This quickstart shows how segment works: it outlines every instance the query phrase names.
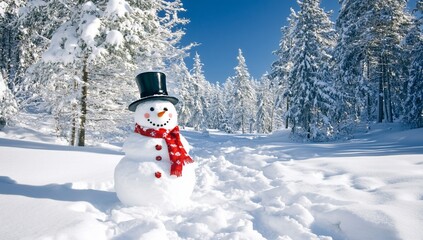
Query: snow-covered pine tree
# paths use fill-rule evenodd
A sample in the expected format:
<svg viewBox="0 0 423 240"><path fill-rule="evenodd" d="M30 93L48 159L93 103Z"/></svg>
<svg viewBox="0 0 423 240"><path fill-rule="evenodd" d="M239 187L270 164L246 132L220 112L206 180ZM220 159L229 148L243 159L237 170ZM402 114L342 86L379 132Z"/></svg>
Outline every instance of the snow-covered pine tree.
<svg viewBox="0 0 423 240"><path fill-rule="evenodd" d="M194 57L193 69L191 71L190 92L192 96L192 103L190 104L191 108L192 116L190 122L190 126L197 130L207 127L207 120L209 115L208 111L209 105L210 100L209 100L211 88L210 84L205 78L204 73L202 69L203 65L200 58L200 56L197 52Z"/></svg>
<svg viewBox="0 0 423 240"><path fill-rule="evenodd" d="M232 77L231 77L227 79L223 85L223 100L225 108L224 117L226 121L226 126L222 126L225 132L229 133L233 133L237 130L239 126L236 126L234 120L234 110L236 106L235 98L234 96L235 88L234 83L232 79Z"/></svg>
<svg viewBox="0 0 423 240"><path fill-rule="evenodd" d="M290 101L290 107L287 113L292 124L292 133L315 140L322 140L330 137L333 133L333 122L331 118L335 106L334 92L331 88L328 79L325 79L323 74L327 63L331 57L331 50L334 45L336 35L328 15L319 5L321 0L305 0L299 3L300 7L297 22L293 31L293 66L290 74L288 87L292 94Z"/></svg>
<svg viewBox="0 0 423 240"><path fill-rule="evenodd" d="M136 53L139 72L154 70L159 70L164 72L168 75L169 81L169 85L176 85L173 81L173 74L181 74L177 73L169 72L168 69L180 69L171 65L180 64L181 58L188 56L187 52L193 45L181 47L180 42L185 33L181 26L187 24L188 20L179 16L179 13L185 11L182 4L181 0L145 0L141 1L135 0L129 0L128 2L132 8L135 8L142 12L142 18L138 19L137 25L141 24L141 27L147 35L139 36L140 46ZM113 0L116 1L124 1L122 0Z"/></svg>
<svg viewBox="0 0 423 240"><path fill-rule="evenodd" d="M279 43L279 49L273 52L277 57L277 60L271 64L271 71L268 77L271 79L272 90L274 88L274 106L272 110L272 124L275 128L279 128L281 125L283 112L289 110L289 104L290 98L292 94L288 86L290 73L292 69L293 65L293 52L291 51L293 44L293 31L298 18L295 11L291 7L291 13L288 19L289 25L281 28L282 37ZM285 128L288 128L289 121L286 117L285 122Z"/></svg>
<svg viewBox="0 0 423 240"><path fill-rule="evenodd" d="M20 40L22 37L23 30L19 23L19 13L21 8L25 5L25 1L21 0L5 0L0 2L0 72L6 82L8 87L14 95L16 92L16 85L21 79L21 74L23 71L21 64L23 63Z"/></svg>
<svg viewBox="0 0 423 240"><path fill-rule="evenodd" d="M266 74L261 77L261 80L258 87L257 96L257 100L258 100L257 104L256 125L256 129L258 133L271 133L273 129L272 128L272 111L274 111L274 99L272 86L268 75Z"/></svg>
<svg viewBox="0 0 423 240"><path fill-rule="evenodd" d="M247 67L246 62L241 49L239 49L237 58L238 64L235 68L235 75L227 80L229 81L233 81L233 106L229 109L233 109L233 115L231 120L236 130L241 130L244 135L248 128L251 133L253 131L253 127L255 120L255 115L256 95L253 80L252 80Z"/></svg>
<svg viewBox="0 0 423 240"><path fill-rule="evenodd" d="M178 121L179 125L183 127L188 126L189 123L192 116L191 104L193 101L193 97L191 93L190 80L191 76L187 67L185 63L183 61L180 66L179 72L182 73L176 78L180 81L177 82L177 93L176 93L179 97L179 102L176 106L178 113Z"/></svg>
<svg viewBox="0 0 423 240"><path fill-rule="evenodd" d="M214 86L214 87L211 93L208 94L212 96L211 101L209 109L209 127L213 129L218 129L222 131L227 131L229 127L228 126L227 114L225 113L229 110L226 107L225 96L224 91L221 86L219 82L217 82Z"/></svg>
<svg viewBox="0 0 423 240"><path fill-rule="evenodd" d="M20 62L20 66L21 70L18 74L17 81L18 92L17 93L20 99L27 97L29 95L22 90L25 78L28 75L27 70L41 59L42 55L48 48L54 31L70 18L72 9L74 9L77 2L72 0L51 0L49 1L24 1L26 2L25 6L20 9L20 14L18 22L19 26L19 52L21 53Z"/></svg>
<svg viewBox="0 0 423 240"><path fill-rule="evenodd" d="M367 11L367 5L369 1L359 0L342 0L340 12L336 22L336 27L339 37L334 52L334 58L336 62L336 68L334 72L337 75L334 77L336 89L343 94L341 98L343 103L343 107L340 111L343 118L344 124L349 125L356 122L362 117L363 113L366 113L367 118L370 118L371 112L370 100L373 93L370 92L368 85L370 72L368 67L373 60L368 52L370 52L362 38L361 32L366 28L366 21L364 16Z"/></svg>
<svg viewBox="0 0 423 240"><path fill-rule="evenodd" d="M370 1L364 0L341 0L341 9L336 25L339 34L339 38L335 52L336 65L338 74L335 78L337 91L345 93L343 97L344 105L344 112L348 120L355 122L361 120L367 121L375 119L379 122L385 121L392 122L394 118L400 115L404 89L403 89L407 63L400 45L410 24L410 16L405 12L406 0L391 0L387 1L381 0Z"/></svg>
<svg viewBox="0 0 423 240"><path fill-rule="evenodd" d="M405 98L405 91L404 87L408 73L409 60L404 57L407 53L403 49L401 45L411 25L411 16L405 10L407 1L403 0L398 0L382 1L374 1L369 15L371 16L370 24L374 27L365 31L371 38L370 45L377 60L377 67L379 71L373 71L378 80L378 123L384 120L388 122L393 122L394 118L398 119L403 111L401 103Z"/></svg>
<svg viewBox="0 0 423 240"><path fill-rule="evenodd" d="M418 45L415 45L414 54L415 54L412 63L408 82L407 87L407 97L404 104L404 115L406 123L407 123L414 127L423 127L423 44L423 40L421 35Z"/></svg>
<svg viewBox="0 0 423 240"><path fill-rule="evenodd" d="M407 96L405 100L403 105L404 113L404 121L408 124L413 127L423 127L423 34L421 28L423 23L422 19L423 9L423 1L420 0L417 4L416 10L419 12L420 16L419 18L415 20L414 25L411 29L406 39L406 46L409 50L409 57L411 60L411 64L408 81L407 82Z"/></svg>
<svg viewBox="0 0 423 240"><path fill-rule="evenodd" d="M21 81L24 70L23 68L22 45L20 41L23 32L19 24L19 14L20 8L26 3L21 0L5 0L0 2L0 119L1 121L0 125L6 124L6 121L8 121L18 112L18 108L16 98L17 84Z"/></svg>
<svg viewBox="0 0 423 240"><path fill-rule="evenodd" d="M53 32L52 29L56 29L62 23L67 20L69 13L68 7L74 5L76 1L68 0L34 1L13 0L5 0L0 3L0 32L2 33L0 37L0 70L8 83L9 87L15 96L21 100L29 95L25 91L24 83L26 72L30 66L37 62L41 57L41 55L46 49Z"/></svg>

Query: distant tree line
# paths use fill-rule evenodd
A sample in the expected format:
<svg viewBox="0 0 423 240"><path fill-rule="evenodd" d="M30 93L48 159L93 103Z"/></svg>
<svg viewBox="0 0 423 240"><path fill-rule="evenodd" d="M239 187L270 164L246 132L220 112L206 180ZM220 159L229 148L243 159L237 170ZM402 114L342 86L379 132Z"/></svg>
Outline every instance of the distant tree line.
<svg viewBox="0 0 423 240"><path fill-rule="evenodd" d="M300 6L299 12L291 10L287 26L282 27L282 37L278 49L274 52L278 59L271 65L271 72L266 74L258 82L250 77L244 58L240 49L234 76L227 79L222 86L218 84L210 86L201 74L198 54L192 73L194 77L189 82L196 85L196 89L201 89L197 98L186 99L186 103L199 102L182 113L188 116L184 124L197 128L216 128L229 132L249 132L268 133L281 128L290 128L294 135L315 141L329 140L349 133L362 123L399 121L412 127L423 127L423 54L422 21L423 1L418 1L414 11L418 17L406 11L406 0L391 0L387 1L347 0L340 1L341 7L336 23L331 22L330 17L320 6L320 0L303 0L298 2ZM191 89L186 87L179 90Z"/></svg>
<svg viewBox="0 0 423 240"><path fill-rule="evenodd" d="M341 9L335 23L330 20L330 15L320 7L320 0L301 0L298 11L291 10L287 26L281 27L282 37L274 53L278 58L271 66L271 71L257 80L251 77L241 49L239 50L233 76L213 84L205 79L200 55L195 52L193 68L189 70L184 61L194 45L181 46L181 39L185 33L182 27L189 21L178 15L184 11L181 0L95 0L91 1L71 0L30 1L22 0L4 0L0 4L0 117L13 124L20 121L18 113L42 113L54 121L54 130L59 136L67 139L71 145L85 146L87 139L93 141L118 141L132 129L132 114L126 109L128 104L139 96L133 78L139 72L157 70L165 72L170 80L168 88L181 99L178 109L180 125L200 130L211 128L233 133L269 133L282 128L289 128L295 136L316 141L328 140L350 133L361 123L398 121L413 127L423 127L423 46L422 23L423 1L419 0L411 13L407 11L405 0L340 0Z"/></svg>

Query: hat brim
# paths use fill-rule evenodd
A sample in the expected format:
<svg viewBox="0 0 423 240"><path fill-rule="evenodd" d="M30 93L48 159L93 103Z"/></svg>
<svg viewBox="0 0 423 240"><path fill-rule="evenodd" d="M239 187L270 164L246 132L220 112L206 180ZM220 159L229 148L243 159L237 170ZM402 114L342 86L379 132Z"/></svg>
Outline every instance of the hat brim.
<svg viewBox="0 0 423 240"><path fill-rule="evenodd" d="M156 100L164 100L169 101L173 104L175 105L180 101L175 97L170 96L166 96L162 95L164 96L151 96L145 97L131 103L128 107L129 110L133 112L135 112L136 108L139 104L147 101Z"/></svg>

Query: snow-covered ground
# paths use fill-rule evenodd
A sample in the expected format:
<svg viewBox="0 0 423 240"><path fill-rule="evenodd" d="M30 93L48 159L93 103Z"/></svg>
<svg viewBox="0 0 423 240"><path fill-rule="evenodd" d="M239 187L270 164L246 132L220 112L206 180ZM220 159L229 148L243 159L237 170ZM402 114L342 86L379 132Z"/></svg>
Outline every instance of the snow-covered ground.
<svg viewBox="0 0 423 240"><path fill-rule="evenodd" d="M281 131L271 135L228 135L218 132L203 133L184 130L184 135L194 148L190 153L198 164L196 187L189 207L164 213L158 209L122 206L113 190L113 176L114 168L123 155L119 147L110 146L81 148L65 146L53 138L36 131L20 128L7 128L0 132L0 239L183 239L361 239L397 239L418 240L423 238L423 129L401 130L397 125L376 125L367 133L357 134L353 139L331 143L303 143L290 141L287 131Z"/></svg>

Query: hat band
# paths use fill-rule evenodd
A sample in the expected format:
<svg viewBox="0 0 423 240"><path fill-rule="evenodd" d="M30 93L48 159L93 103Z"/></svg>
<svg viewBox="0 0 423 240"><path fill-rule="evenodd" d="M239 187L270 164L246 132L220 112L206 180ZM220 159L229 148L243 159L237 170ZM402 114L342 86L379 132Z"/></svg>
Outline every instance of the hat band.
<svg viewBox="0 0 423 240"><path fill-rule="evenodd" d="M154 93L150 93L146 92L141 93L141 98L152 96L160 96L167 95L169 94L165 91L163 90L159 90Z"/></svg>

